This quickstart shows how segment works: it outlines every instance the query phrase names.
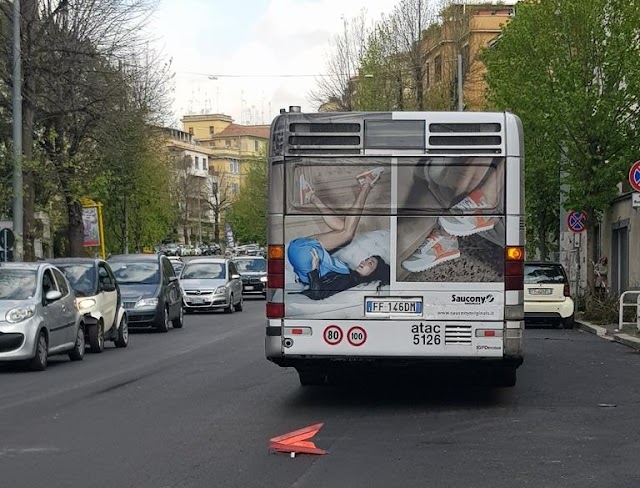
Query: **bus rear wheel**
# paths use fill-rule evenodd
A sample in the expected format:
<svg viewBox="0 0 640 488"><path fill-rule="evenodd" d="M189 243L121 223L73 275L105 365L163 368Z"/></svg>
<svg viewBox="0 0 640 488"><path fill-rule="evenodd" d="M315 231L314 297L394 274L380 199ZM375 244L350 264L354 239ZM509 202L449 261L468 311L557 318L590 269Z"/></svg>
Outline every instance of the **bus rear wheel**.
<svg viewBox="0 0 640 488"><path fill-rule="evenodd" d="M315 369L297 369L301 386L316 386L323 385L326 380L326 373L323 371Z"/></svg>
<svg viewBox="0 0 640 488"><path fill-rule="evenodd" d="M490 369L489 378L490 382L492 386L501 387L515 387L517 379L516 367L510 366L506 366L504 367L498 367Z"/></svg>

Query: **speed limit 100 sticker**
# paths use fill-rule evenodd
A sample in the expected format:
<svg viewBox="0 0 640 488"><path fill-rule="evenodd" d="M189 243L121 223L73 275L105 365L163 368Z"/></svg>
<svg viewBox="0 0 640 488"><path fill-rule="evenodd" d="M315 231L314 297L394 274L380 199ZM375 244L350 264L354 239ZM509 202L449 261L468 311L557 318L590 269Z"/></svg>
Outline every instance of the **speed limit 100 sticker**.
<svg viewBox="0 0 640 488"><path fill-rule="evenodd" d="M342 341L343 337L343 332L341 328L335 325L330 325L325 328L323 333L323 337L326 343L330 345L337 345Z"/></svg>
<svg viewBox="0 0 640 488"><path fill-rule="evenodd" d="M349 329L347 335L347 339L349 343L353 346L358 347L362 345L366 342L367 338L367 333L362 327L356 326Z"/></svg>

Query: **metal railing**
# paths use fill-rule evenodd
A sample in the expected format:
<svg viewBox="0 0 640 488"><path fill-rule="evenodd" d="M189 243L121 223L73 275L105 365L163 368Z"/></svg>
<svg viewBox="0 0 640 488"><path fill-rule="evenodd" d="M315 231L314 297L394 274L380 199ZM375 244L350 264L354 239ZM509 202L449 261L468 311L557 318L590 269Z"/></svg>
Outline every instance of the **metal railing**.
<svg viewBox="0 0 640 488"><path fill-rule="evenodd" d="M618 329L622 331L624 325L631 325L635 324L638 331L640 332L640 291L636 290L622 292L620 297L619 308L619 324ZM624 322L624 311L625 307L636 307L635 321L629 322ZM632 294L637 295L635 302L625 302L625 297Z"/></svg>

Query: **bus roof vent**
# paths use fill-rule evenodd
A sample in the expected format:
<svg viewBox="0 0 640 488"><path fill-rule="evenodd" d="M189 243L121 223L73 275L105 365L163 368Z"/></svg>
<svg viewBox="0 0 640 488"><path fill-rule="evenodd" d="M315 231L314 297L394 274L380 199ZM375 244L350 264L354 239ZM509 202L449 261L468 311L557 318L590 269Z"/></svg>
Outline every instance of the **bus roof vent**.
<svg viewBox="0 0 640 488"><path fill-rule="evenodd" d="M361 124L350 122L294 122L289 125L288 153L294 155L333 154L360 154L362 145Z"/></svg>
<svg viewBox="0 0 640 488"><path fill-rule="evenodd" d="M493 122L487 123L429 123L427 131L427 154L483 154L498 155L504 153L504 134L502 124Z"/></svg>

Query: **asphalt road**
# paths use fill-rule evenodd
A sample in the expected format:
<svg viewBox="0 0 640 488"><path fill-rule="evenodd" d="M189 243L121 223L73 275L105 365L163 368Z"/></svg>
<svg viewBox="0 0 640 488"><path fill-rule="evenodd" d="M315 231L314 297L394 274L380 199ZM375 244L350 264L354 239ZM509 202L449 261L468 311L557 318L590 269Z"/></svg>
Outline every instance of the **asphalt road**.
<svg viewBox="0 0 640 488"><path fill-rule="evenodd" d="M82 363L71 363L65 358L52 360L46 373L31 373L0 367L0 487L134 487L138 488L235 487L581 487L637 487L640 483L640 422L638 414L640 405L640 354L577 330L527 330L525 365L519 370L518 385L512 389L469 389L456 385L436 387L413 381L301 389L294 371L280 369L263 358L263 300L251 300L243 313L187 316L185 328L164 334L133 333L129 349L108 348L101 356L88 354ZM331 453L318 457L269 453L268 438L317 422L326 424L313 441Z"/></svg>

